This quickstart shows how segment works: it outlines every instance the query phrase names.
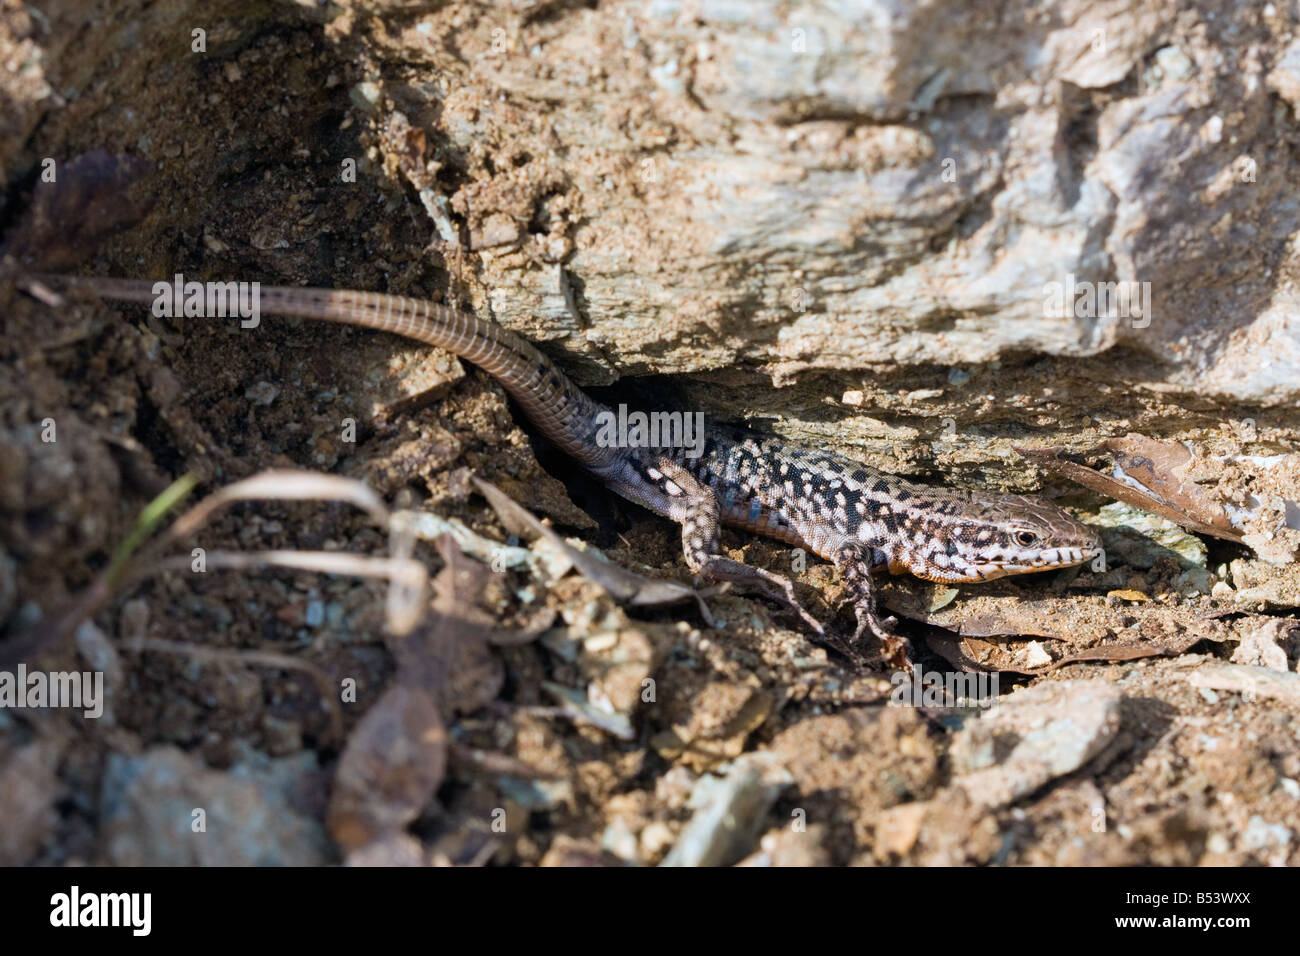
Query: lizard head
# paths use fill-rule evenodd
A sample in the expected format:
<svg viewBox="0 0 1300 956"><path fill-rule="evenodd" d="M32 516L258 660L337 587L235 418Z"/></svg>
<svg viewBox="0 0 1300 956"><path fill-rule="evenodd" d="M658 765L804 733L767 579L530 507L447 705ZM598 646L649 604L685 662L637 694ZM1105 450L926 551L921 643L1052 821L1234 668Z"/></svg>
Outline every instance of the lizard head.
<svg viewBox="0 0 1300 956"><path fill-rule="evenodd" d="M1078 521L1054 504L1038 497L970 491L948 491L920 509L913 509L910 523L900 529L910 544L897 560L900 569L925 579L944 582L983 581L1010 575L1070 567L1088 561L1100 554L1102 548L1096 530Z"/></svg>

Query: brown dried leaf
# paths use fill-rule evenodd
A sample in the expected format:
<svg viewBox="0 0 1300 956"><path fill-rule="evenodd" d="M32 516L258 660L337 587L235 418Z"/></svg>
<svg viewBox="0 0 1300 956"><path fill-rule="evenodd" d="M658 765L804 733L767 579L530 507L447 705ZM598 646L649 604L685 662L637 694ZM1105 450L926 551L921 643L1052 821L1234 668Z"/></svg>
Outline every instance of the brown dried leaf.
<svg viewBox="0 0 1300 956"><path fill-rule="evenodd" d="M927 639L930 646L951 663L964 669L979 669L1038 675L1074 661L1110 661L1182 654L1201 641L1235 641L1256 624L1249 618L1226 620L1233 612L1153 603L1112 606L1098 599L1041 598L1028 600L992 595L959 602L945 611L920 618L936 628ZM1023 638L1045 639L1053 663L1037 667L1029 658Z"/></svg>
<svg viewBox="0 0 1300 956"><path fill-rule="evenodd" d="M445 565L433 582L434 598L430 618L407 636L391 638L390 646L398 665L399 679L411 685L427 688L440 704L445 718L476 710L496 699L504 682L504 665L488 644L500 631L496 621L477 605L492 573L485 565L468 557L450 535L439 535L436 543Z"/></svg>
<svg viewBox="0 0 1300 956"><path fill-rule="evenodd" d="M1051 664L1030 673L1046 673L1068 663L1079 661L1120 661L1159 656L1176 656L1187 651L1204 638L1201 634L1187 633L1164 641L1155 641L1139 644L1115 644L1086 649L1070 653Z"/></svg>
<svg viewBox="0 0 1300 956"><path fill-rule="evenodd" d="M1148 447L1135 442L1130 446L1123 446L1117 455L1126 462L1125 472L1140 481L1142 475L1172 496L1169 501L1154 492L1141 490L1114 478L1060 457L1060 449L1015 449L1023 456L1033 461L1045 470L1097 492L1169 520L1189 531L1242 544L1242 536L1232 526L1221 506L1191 482L1183 481L1169 469L1182 466L1183 462L1172 452L1159 460L1137 454L1133 448ZM1197 493L1190 492L1187 485L1197 489ZM1149 443L1140 436L1129 436ZM1152 443L1162 447L1168 443Z"/></svg>
<svg viewBox="0 0 1300 956"><path fill-rule="evenodd" d="M1103 446L1114 453L1116 465L1127 475L1140 483L1155 496L1180 511L1193 521L1212 528L1235 539L1239 537L1221 503L1209 492L1190 479L1187 474L1194 461L1192 453L1180 443L1169 441L1157 441L1135 433L1131 433L1121 438L1108 439Z"/></svg>
<svg viewBox="0 0 1300 956"><path fill-rule="evenodd" d="M56 179L53 183L40 182L34 187L31 202L24 219L13 231L13 239L1 252L29 271L60 270L76 266L90 257L106 238L135 224L145 217L154 202L152 193L144 188L131 189L152 167L146 159L130 156L115 156L102 149L97 149L54 168Z"/></svg>
<svg viewBox="0 0 1300 956"><path fill-rule="evenodd" d="M355 727L341 756L328 809L327 824L334 839L347 854L399 832L421 814L443 780L448 754L448 739L439 711L431 695L422 689L399 683L387 691Z"/></svg>
<svg viewBox="0 0 1300 956"><path fill-rule="evenodd" d="M1119 661L1161 656L1175 656L1185 652L1205 638L1202 634L1186 633L1177 638L1141 643L1117 643L1092 647L1070 652L1041 667L1016 666L1017 647L953 635L931 636L928 641L929 646L956 667L969 671L988 670L1032 676L1048 673L1068 663L1090 661Z"/></svg>

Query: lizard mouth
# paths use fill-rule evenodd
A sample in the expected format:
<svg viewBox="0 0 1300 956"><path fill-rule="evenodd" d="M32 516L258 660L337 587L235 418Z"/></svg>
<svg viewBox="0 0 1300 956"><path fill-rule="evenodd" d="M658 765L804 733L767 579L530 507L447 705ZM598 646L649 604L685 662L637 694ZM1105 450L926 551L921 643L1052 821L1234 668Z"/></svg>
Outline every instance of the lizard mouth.
<svg viewBox="0 0 1300 956"><path fill-rule="evenodd" d="M1030 572L1078 565L1097 557L1101 552L1100 546L1059 548L1044 551L1033 557L1025 559L1005 558L981 558L974 561L975 565L983 569L996 570L1006 574L1021 572Z"/></svg>

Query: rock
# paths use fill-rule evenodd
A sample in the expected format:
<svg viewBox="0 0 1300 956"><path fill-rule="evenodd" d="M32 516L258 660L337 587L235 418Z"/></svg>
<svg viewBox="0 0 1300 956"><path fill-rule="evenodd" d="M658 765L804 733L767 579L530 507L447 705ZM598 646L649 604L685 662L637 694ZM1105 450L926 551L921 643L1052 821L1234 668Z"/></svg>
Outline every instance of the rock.
<svg viewBox="0 0 1300 956"><path fill-rule="evenodd" d="M1053 659L1039 641L1030 641L1024 649L1022 658L1018 658L1024 667L1032 669L1044 667L1052 663Z"/></svg>
<svg viewBox="0 0 1300 956"><path fill-rule="evenodd" d="M384 838L374 841L355 851L348 853L343 865L359 867L419 867L427 865L427 855L420 841L405 833L391 833Z"/></svg>
<svg viewBox="0 0 1300 956"><path fill-rule="evenodd" d="M1240 692L1245 700L1275 699L1291 705L1300 705L1300 674L1280 672L1271 668L1232 664L1208 664L1197 668L1187 676L1188 682L1197 687Z"/></svg>
<svg viewBox="0 0 1300 956"><path fill-rule="evenodd" d="M624 861L606 852L590 841L578 840L562 834L556 837L540 862L542 867L612 866L625 865Z"/></svg>
<svg viewBox="0 0 1300 956"><path fill-rule="evenodd" d="M608 620L598 625L581 614L569 614L569 628L553 628L542 636L541 643L564 660L576 665L583 689L562 687L548 683L545 688L569 707L583 712L590 721L625 739L632 735L631 717L644 703L655 700L656 689L652 675L662 654L642 630L629 626L617 626L627 621L620 611L612 615L613 627Z"/></svg>
<svg viewBox="0 0 1300 956"><path fill-rule="evenodd" d="M504 776L497 777L497 785L501 793L514 803L526 811L551 810L563 805L572 805L574 801L573 783L567 779L553 780L533 780Z"/></svg>
<svg viewBox="0 0 1300 956"><path fill-rule="evenodd" d="M1249 164L1271 156L1270 94L1297 95L1297 52L1258 24L1252 8L1217 10L1213 27L1159 45L1182 16L1200 19L1192 6L1126 0L1099 8L1080 0L1055 2L1049 15L1025 15L1022 30L990 33L961 0L808 8L791 15L777 0L710 5L684 17L676 4L649 5L616 28L603 13L576 15L533 56L525 49L493 51L486 31L460 56L429 54L457 91L504 83L552 90L546 107L499 106L472 96L446 104L432 133L469 152L492 136L509 136L533 156L527 178L540 197L554 180L582 196L582 226L553 226L574 248L565 270L582 277L589 329L573 314L559 279L541 276L528 255L491 257L484 276L494 313L536 337L566 336L590 381L633 367L671 372L730 367L739 334L747 361L787 377L806 369L855 369L867 361L977 365L1019 350L1088 357L1122 342L1178 359L1155 375L1236 398L1280 402L1300 397L1300 348L1285 284L1261 277L1235 236L1282 243L1300 227L1300 214L1287 201L1286 170L1253 176ZM1044 307L1045 288L1067 278L1148 283L1153 316L1113 313L1054 315ZM619 61L619 88L644 90L638 124L609 123L607 94L570 63L619 46L629 30L641 55ZM470 235L490 234L506 197L520 203L515 177L476 170L457 208L472 208ZM609 157L653 148L634 183L619 176ZM1238 335L1213 339L1192 333L1231 314ZM1244 279L1206 296L1206 275L1221 272ZM1259 50L1243 58L1234 37L1249 29ZM418 100L442 97L414 82L400 94ZM543 151L546 135L561 135L567 152ZM1170 221L1188 224L1176 243L1167 236ZM394 55L378 37L368 40L376 56ZM743 279L761 263L762 289ZM673 128L693 146L673 149ZM1223 102L1233 109L1206 116L1208 105Z"/></svg>
<svg viewBox="0 0 1300 956"><path fill-rule="evenodd" d="M1025 438L1078 452L1131 427L1229 452L1238 440L1270 453L1296 443L1295 404L1300 398L1300 206L1293 199L1300 60L1295 11L1280 4L1059 0L1006 4L1003 29L989 30L986 7L953 0L807 5L761 0L514 4L487 16L470 4L361 3L260 5L228 30L220 48L243 51L208 99L152 96L137 55L175 34L171 20L145 17L79 45L74 17L34 22L20 3L0 14L0 45L17 69L0 71L0 167L27 171L42 142L76 142L76 124L114 99L115 139L176 172L86 210L147 192L177 216L124 217L102 267L120 273L196 268L192 246L228 277L254 253L269 282L347 284L432 297L521 330L585 383L667 375L711 421L751 417L773 432L914 474L1024 491L1037 477L1010 449ZM0 617L63 605L113 550L179 449L207 487L290 457L377 478L381 494L427 486L433 506L488 533L451 464L511 473L525 491L540 472L498 389L445 353L381 336L284 322L256 348L209 347L138 310L52 309L6 285L1 292L25 360L6 365L0 494L10 518L0 564ZM845 702L835 660L801 655L793 677L771 658L776 642L743 638L714 660L691 656L696 686L737 678L732 663L763 675L757 690L715 724L706 708L670 720L638 695L661 671L641 651L570 623L584 662L553 662L531 648L496 649L455 666L480 676L437 697L451 732L509 751L511 719L477 712L506 684L512 706L535 708L548 676L580 697L564 709L627 739L609 742L535 711L556 764L594 767L570 804L562 788L478 779L510 805L512 829L535 806L547 836L512 832L497 861L607 859L597 845L562 847L555 831L598 836L604 821L579 812L628 787L645 793L662 767L636 733L647 725L664 755L706 771L742 752L766 727ZM822 850L955 863L1023 856L1022 831L1051 842L1065 829L1031 818L1003 844L989 805L1064 768L1027 745L1079 716L1064 708L1022 737L1016 725L968 745L961 782L937 794L942 732L905 717L818 716L783 731L779 742ZM187 784L153 780L152 755L117 758L143 777L104 783L104 858L190 859L189 833L145 839L169 820L130 801L241 800L256 808L283 791L249 765L250 777L187 765ZM161 662L131 657L132 720L157 718L147 739L198 740L214 754L241 728L231 701L282 697L264 668L226 668L203 679L212 695L171 695ZM229 648L254 646L283 576L235 576L198 602L175 574L146 589L158 638L218 630ZM1204 712L1210 699L1248 736L1286 708L1234 706L1228 687L1297 702L1295 675L1256 667L1199 672L1201 698L1165 679L1155 697ZM222 131L250 128L238 85L284 78L295 108L251 139L238 207L231 207ZM333 202L277 158L321 159L313 131L342 128L364 148L363 178ZM1208 788L1164 769L1182 766L1158 718L1124 807L1179 806ZM90 845L97 782L111 749L138 749L127 730L78 744L70 828ZM374 644L366 593L330 589L338 602L296 602L268 627L302 619ZM376 547L352 536L331 507L300 536L293 521L243 525L266 547ZM492 565L534 567L527 604L568 562L545 548L505 548L479 537ZM1300 576L1233 574L1241 602L1296 606ZM1106 588L1144 587L1168 601L1167 554L1143 538L1132 559L1162 569L1139 585L1121 561ZM401 793L384 826L427 815L431 781ZM293 751L305 733L288 718L248 724L278 750ZM1300 497L1287 488L1225 481L1240 507ZM770 809L755 862L799 847ZM415 859L416 841L381 829L367 859ZM328 640L298 648L333 674L381 655L340 658ZM168 59L175 90L202 90L197 57ZM9 816L47 834L48 788ZM1215 831L1237 835L1251 811L1221 803L1209 815ZM1174 589L1235 594L1197 568L1180 572ZM1176 672L1164 661L1123 668L1134 689ZM625 539L664 567L660 524ZM600 629L665 634L664 614ZM338 433L345 420L376 421L362 448ZM317 97L345 76L360 109L335 123L348 87ZM1097 302L1112 281L1133 286L1136 301ZM666 850L666 832L643 827L637 849ZM492 835L442 859L482 860ZM1107 737L1075 729L1073 758ZM1007 792L967 796L984 772ZM44 415L58 416L58 442L37 435ZM1277 664L1267 642L1241 659ZM1193 848L1176 828L1150 841ZM497 579L500 605L524 574ZM320 815L284 798L304 827ZM819 564L799 588L834 577ZM144 630L126 603L122 630ZM342 31L317 25L342 8ZM414 193L413 218L391 213ZM660 680L660 699L689 693ZM1144 793L1153 776L1175 794ZM106 650L90 631L86 658ZM1042 576L1012 588L1051 589ZM681 776L661 790L681 800Z"/></svg>
<svg viewBox="0 0 1300 956"><path fill-rule="evenodd" d="M673 767L656 780L654 794L656 800L667 810L677 810L686 806L698 778L695 772L684 766L680 765Z"/></svg>
<svg viewBox="0 0 1300 956"><path fill-rule="evenodd" d="M52 740L38 740L14 750L6 756L0 748L0 866L19 866L29 863L53 832L58 819L55 803L59 793L59 781L56 773L62 746Z"/></svg>
<svg viewBox="0 0 1300 956"><path fill-rule="evenodd" d="M783 731L772 741L771 750L780 755L796 782L795 810L803 812L808 824L829 823L848 814L854 819L854 836L862 847L872 842L875 817L882 811L897 804L931 795L938 778L939 756L926 724L914 707L890 707L878 709L854 709L838 714L806 718Z"/></svg>
<svg viewBox="0 0 1300 956"><path fill-rule="evenodd" d="M740 756L750 733L763 724L771 712L772 702L767 694L748 684L714 681L671 708L677 715L670 729L655 735L651 740L652 746L667 760L678 761L696 772L707 770L723 762Z"/></svg>
<svg viewBox="0 0 1300 956"><path fill-rule="evenodd" d="M1278 642L1287 639L1300 628L1296 621L1275 618L1269 620L1242 640L1230 659L1232 663L1265 667L1273 670L1285 672L1289 671L1287 650Z"/></svg>
<svg viewBox="0 0 1300 956"><path fill-rule="evenodd" d="M824 845L827 835L826 827L821 824L814 824L804 829L798 829L788 826L770 831L761 838L758 851L741 861L738 866L799 867L830 866L830 856Z"/></svg>
<svg viewBox="0 0 1300 956"><path fill-rule="evenodd" d="M652 821L643 828L639 836L639 850L641 858L647 862L657 862L670 850L675 838L673 828L663 821Z"/></svg>
<svg viewBox="0 0 1300 956"><path fill-rule="evenodd" d="M86 620L75 631L75 641L79 655L94 672L102 673L104 697L100 718L107 727L116 723L113 707L114 702L120 695L124 685L125 677L120 658L115 648L104 633L92 621Z"/></svg>
<svg viewBox="0 0 1300 956"><path fill-rule="evenodd" d="M1293 115L1300 118L1300 40L1296 40L1287 46L1268 75L1267 81L1269 88L1275 92L1292 107Z"/></svg>
<svg viewBox="0 0 1300 956"><path fill-rule="evenodd" d="M927 803L918 801L899 805L885 810L876 818L876 832L875 849L879 858L886 859L892 855L902 857L909 853L920 835L922 823L926 817L928 807Z"/></svg>
<svg viewBox="0 0 1300 956"><path fill-rule="evenodd" d="M577 663L583 675L589 679L588 695L608 702L615 712L630 714L639 707L646 689L646 681L650 676L658 659L654 645L641 631L629 628L586 637L581 643Z"/></svg>
<svg viewBox="0 0 1300 956"><path fill-rule="evenodd" d="M1250 606L1290 608L1300 607L1300 564L1293 564L1284 568L1275 568L1262 561L1250 561L1238 558L1233 560L1230 565L1233 584L1236 589L1234 600L1238 606Z"/></svg>
<svg viewBox="0 0 1300 956"><path fill-rule="evenodd" d="M976 805L993 807L1005 805L1030 794L1053 779L1075 771L1102 752L1119 731L1121 694L1114 685L1096 679L1045 683L1001 697L993 710L984 712L955 735L950 754L956 776L953 784L965 791ZM991 753L995 763L987 765Z"/></svg>
<svg viewBox="0 0 1300 956"><path fill-rule="evenodd" d="M636 862L638 858L638 835L633 832L625 818L619 817L608 823L601 836L600 845L603 850L623 860L630 862Z"/></svg>
<svg viewBox="0 0 1300 956"><path fill-rule="evenodd" d="M1280 823L1269 823L1258 815L1252 815L1241 837L1242 847L1248 850L1285 850L1293 838L1292 830Z"/></svg>
<svg viewBox="0 0 1300 956"><path fill-rule="evenodd" d="M890 863L905 859L915 866L952 866L989 863L1004 846L997 819L989 807L974 803L963 788L955 786L941 791L931 799L902 804L885 811L876 818L874 837L871 847L871 858L880 863Z"/></svg>
<svg viewBox="0 0 1300 956"><path fill-rule="evenodd" d="M1174 552L1183 567L1205 567L1207 552L1205 544L1198 538L1169 521L1124 503L1114 502L1102 507L1090 520L1100 527L1118 530L1129 534L1106 535L1104 540L1109 562L1118 559L1134 568L1149 569L1160 559Z"/></svg>
<svg viewBox="0 0 1300 956"><path fill-rule="evenodd" d="M768 810L782 789L791 782L790 776L780 765L779 759L769 752L745 756L735 761L725 779L705 775L697 784L690 803L696 812L661 866L724 866L736 862L750 849Z"/></svg>
<svg viewBox="0 0 1300 956"><path fill-rule="evenodd" d="M101 798L101 833L103 862L117 866L318 866L329 860L329 844L320 821L303 815L292 806L289 795L275 787L274 776L249 767L241 774L211 770L175 747L156 747L139 756L110 755L104 775ZM287 779L301 779L304 760L314 765L314 755L304 753Z"/></svg>

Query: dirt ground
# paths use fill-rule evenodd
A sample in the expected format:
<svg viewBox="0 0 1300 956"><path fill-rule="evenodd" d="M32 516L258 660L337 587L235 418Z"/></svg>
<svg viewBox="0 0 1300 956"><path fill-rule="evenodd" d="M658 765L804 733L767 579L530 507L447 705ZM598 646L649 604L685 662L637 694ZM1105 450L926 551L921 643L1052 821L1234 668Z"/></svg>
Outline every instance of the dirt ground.
<svg viewBox="0 0 1300 956"><path fill-rule="evenodd" d="M689 582L675 526L616 498L539 439L488 376L443 354L363 331L268 317L255 334L75 295L55 309L1 281L0 665L104 671L109 706L98 720L61 710L0 712L0 863L805 864L1295 864L1300 862L1300 639L1297 565L1265 562L1243 544L1108 524L1106 498L989 452L982 438L1084 448L1131 431L1200 444L1201 481L1296 494L1298 476L1214 462L1215 454L1286 455L1300 439L1295 409L1238 408L1258 432L1244 445L1215 404L1152 390L1113 390L1145 358L1122 350L1098 359L1006 361L962 393L944 366L875 368L864 402L879 431L854 438L824 405L853 379L809 373L778 390L753 367L620 380L597 390L607 402L672 393L717 416L849 452L914 477L1020 489L1041 483L1084 520L1105 525L1109 565L952 589L895 579L885 596L926 672L998 675L996 707L898 704L891 675L816 643L769 603L730 593L705 598L714 628L695 606L623 607L547 539L522 540L496 516L469 478L489 481L571 541L645 576ZM24 113L9 129L3 239L65 271L122 276L259 277L263 282L388 291L482 309L487 299L475 250L437 242L403 163L425 146L420 135L366 111L364 66L307 20L271 5L198 60L142 51L144 70L84 74L66 17L44 27L11 3L0 9L8 39L39 38L51 87L69 95L39 123ZM280 568L155 572L108 595L88 621L61 635L51 627L99 582L147 504L183 473L198 479L192 499L271 468L307 469L361 480L392 507L435 518L417 534L412 553L435 577L431 611L410 635L390 633L386 581ZM41 156L66 163L97 151L154 158L139 182L150 208L92 248L60 243L32 222ZM238 502L168 552L289 549L387 556L393 535L345 504ZM800 596L841 640L853 632L837 573L816 558L796 567L787 547L726 532L729 555L794 577ZM458 165L445 157L433 184L452 193L507 154L486 150ZM588 358L559 338L543 347L580 378L596 379ZM339 157L362 157L357 184L339 185ZM971 442L938 439L948 418ZM57 423L57 441L42 441L44 420Z"/></svg>

